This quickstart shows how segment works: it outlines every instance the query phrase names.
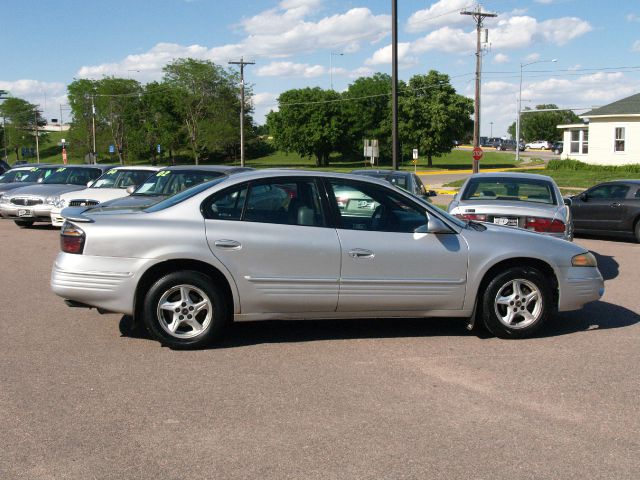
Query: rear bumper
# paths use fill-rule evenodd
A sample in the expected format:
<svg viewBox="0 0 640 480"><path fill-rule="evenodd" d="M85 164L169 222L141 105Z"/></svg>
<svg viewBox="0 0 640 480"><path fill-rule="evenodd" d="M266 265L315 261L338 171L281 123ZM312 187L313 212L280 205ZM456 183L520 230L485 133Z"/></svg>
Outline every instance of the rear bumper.
<svg viewBox="0 0 640 480"><path fill-rule="evenodd" d="M581 309L587 303L598 300L604 295L604 280L598 269L594 267L568 267L561 270L561 278L559 280L559 294L558 311L568 311Z"/></svg>
<svg viewBox="0 0 640 480"><path fill-rule="evenodd" d="M145 271L147 266L154 261L147 259L103 257L69 254L60 251L57 257L51 273L51 289L57 295L65 299L109 311L133 315L135 293L140 273Z"/></svg>

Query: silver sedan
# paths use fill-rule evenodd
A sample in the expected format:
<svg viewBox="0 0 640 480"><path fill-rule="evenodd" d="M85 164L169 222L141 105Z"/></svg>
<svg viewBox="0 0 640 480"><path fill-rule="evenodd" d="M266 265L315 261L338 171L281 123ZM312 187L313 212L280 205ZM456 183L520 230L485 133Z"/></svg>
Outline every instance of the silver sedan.
<svg viewBox="0 0 640 480"><path fill-rule="evenodd" d="M459 218L521 228L567 240L573 240L573 226L570 208L565 202L558 187L552 178L543 175L519 173L480 173L469 177L448 207L448 212Z"/></svg>
<svg viewBox="0 0 640 480"><path fill-rule="evenodd" d="M61 232L61 250L52 269L51 287L72 306L96 307L102 311L134 315L160 342L176 348L197 348L216 340L226 323L236 320L461 316L503 338L519 338L531 335L556 311L579 310L585 303L599 299L605 288L593 254L576 244L522 230L458 219L380 180L351 175L283 170L264 170L227 176L202 184L146 208L87 212L68 219ZM358 191L339 207L338 198L343 190Z"/></svg>

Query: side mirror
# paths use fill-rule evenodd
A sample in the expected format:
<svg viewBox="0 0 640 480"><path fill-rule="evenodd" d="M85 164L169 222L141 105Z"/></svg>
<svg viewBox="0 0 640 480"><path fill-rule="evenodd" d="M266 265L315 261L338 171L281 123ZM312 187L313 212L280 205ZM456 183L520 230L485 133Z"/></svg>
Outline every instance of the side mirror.
<svg viewBox="0 0 640 480"><path fill-rule="evenodd" d="M415 233L421 233L444 234L450 234L454 232L443 222L438 218L430 214L427 224L423 225L419 227L414 230Z"/></svg>
<svg viewBox="0 0 640 480"><path fill-rule="evenodd" d="M38 178L37 183L42 183L44 179L42 178Z"/></svg>
<svg viewBox="0 0 640 480"><path fill-rule="evenodd" d="M136 186L135 185L131 185L127 187L126 190L125 190L128 195L130 195L136 190Z"/></svg>
<svg viewBox="0 0 640 480"><path fill-rule="evenodd" d="M565 205L570 207L572 204L572 199L568 197L564 197L563 200Z"/></svg>
<svg viewBox="0 0 640 480"><path fill-rule="evenodd" d="M437 196L438 195L436 191L434 190L429 190L426 192L426 196L429 197Z"/></svg>
<svg viewBox="0 0 640 480"><path fill-rule="evenodd" d="M90 181L88 182L87 182L86 186L89 187L91 187L94 183L94 181Z"/></svg>
<svg viewBox="0 0 640 480"><path fill-rule="evenodd" d="M579 197L583 202L587 202L588 200L588 195L586 192L579 195L581 196Z"/></svg>

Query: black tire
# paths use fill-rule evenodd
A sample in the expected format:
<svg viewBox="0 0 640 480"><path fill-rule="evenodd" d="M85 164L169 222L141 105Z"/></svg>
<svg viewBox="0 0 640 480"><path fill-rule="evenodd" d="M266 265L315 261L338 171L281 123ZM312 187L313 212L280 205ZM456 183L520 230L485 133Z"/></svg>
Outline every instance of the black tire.
<svg viewBox="0 0 640 480"><path fill-rule="evenodd" d="M34 222L33 220L14 220L15 224L20 227L23 228L28 228L32 226L33 226Z"/></svg>
<svg viewBox="0 0 640 480"><path fill-rule="evenodd" d="M197 271L182 271L168 274L160 278L152 285L144 299L143 314L143 322L149 333L163 344L176 349L195 349L207 346L220 337L225 326L229 323L230 315L229 303L222 291L211 278ZM206 312L197 310L197 305L209 302ZM160 308L160 304L172 305L171 310ZM203 329L199 332L193 325L200 325ZM171 325L175 329L172 334Z"/></svg>
<svg viewBox="0 0 640 480"><path fill-rule="evenodd" d="M529 337L539 329L550 317L554 310L553 303L553 295L547 278L537 269L530 267L511 267L494 277L487 286L482 298L482 318L485 326L493 334L498 337L508 339L517 339ZM514 287L514 283L519 286L520 296ZM538 299L531 295L536 290ZM500 303L497 298L503 299Z"/></svg>
<svg viewBox="0 0 640 480"><path fill-rule="evenodd" d="M637 242L640 243L640 219L637 219L634 226L634 231L635 237Z"/></svg>

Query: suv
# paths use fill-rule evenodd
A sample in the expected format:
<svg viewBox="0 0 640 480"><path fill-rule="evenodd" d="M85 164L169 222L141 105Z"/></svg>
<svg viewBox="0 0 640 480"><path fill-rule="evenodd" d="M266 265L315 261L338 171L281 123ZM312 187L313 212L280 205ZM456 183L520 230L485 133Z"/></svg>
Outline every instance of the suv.
<svg viewBox="0 0 640 480"><path fill-rule="evenodd" d="M551 149L551 143L547 141L541 140L537 140L526 144L525 147L527 149L538 149L547 150Z"/></svg>
<svg viewBox="0 0 640 480"><path fill-rule="evenodd" d="M558 155L562 154L563 150L563 141L557 141L553 143L551 149L554 154Z"/></svg>

